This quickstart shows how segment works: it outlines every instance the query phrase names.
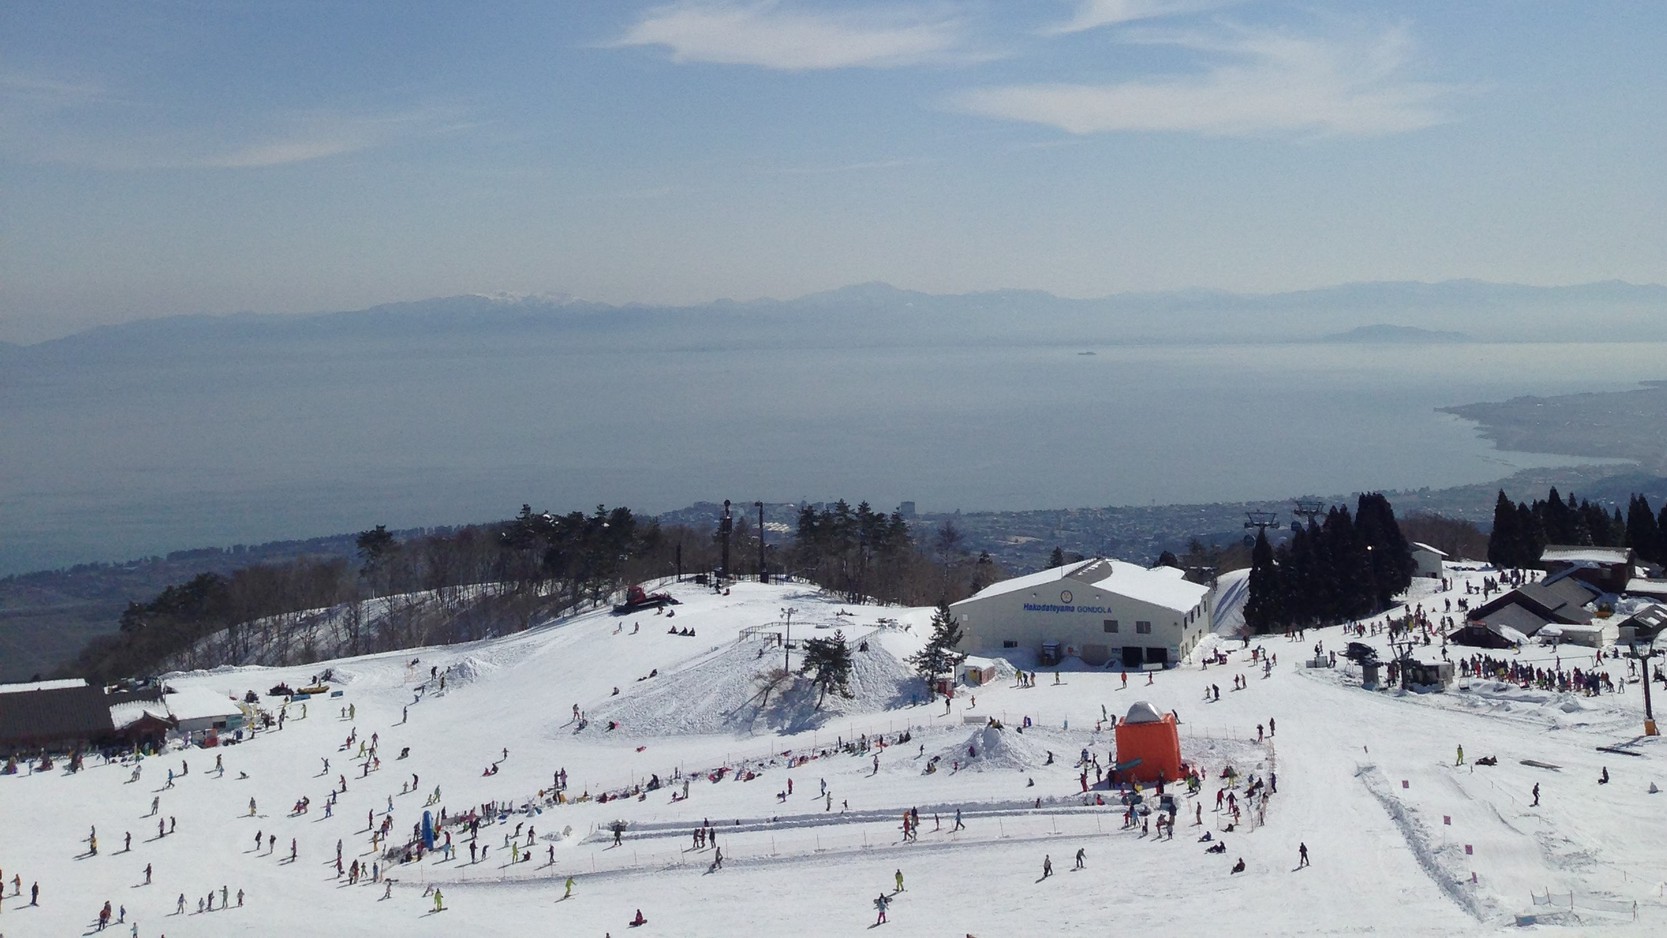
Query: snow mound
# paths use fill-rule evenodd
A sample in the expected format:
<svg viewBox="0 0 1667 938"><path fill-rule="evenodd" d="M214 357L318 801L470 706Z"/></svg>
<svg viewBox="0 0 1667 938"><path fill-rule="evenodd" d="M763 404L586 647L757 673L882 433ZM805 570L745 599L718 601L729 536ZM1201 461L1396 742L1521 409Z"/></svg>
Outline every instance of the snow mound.
<svg viewBox="0 0 1667 938"><path fill-rule="evenodd" d="M475 655L468 655L446 669L446 680L448 688L464 686L480 680L499 668L496 664L486 661Z"/></svg>
<svg viewBox="0 0 1667 938"><path fill-rule="evenodd" d="M621 733L633 738L701 734L747 734L761 732L797 732L817 728L832 720L856 714L878 712L903 705L918 688L918 679L907 666L880 643L870 643L868 652L853 649L849 699L830 692L818 705L819 691L809 678L796 675L772 685L769 676L781 672L780 652L745 641L720 647L673 670L664 670L620 687L620 694L590 709L586 734Z"/></svg>
<svg viewBox="0 0 1667 938"><path fill-rule="evenodd" d="M1030 738L1015 728L1000 728L986 726L971 733L958 745L938 752L940 765L959 762L962 771L1017 771L1045 765L1049 749L1043 740Z"/></svg>

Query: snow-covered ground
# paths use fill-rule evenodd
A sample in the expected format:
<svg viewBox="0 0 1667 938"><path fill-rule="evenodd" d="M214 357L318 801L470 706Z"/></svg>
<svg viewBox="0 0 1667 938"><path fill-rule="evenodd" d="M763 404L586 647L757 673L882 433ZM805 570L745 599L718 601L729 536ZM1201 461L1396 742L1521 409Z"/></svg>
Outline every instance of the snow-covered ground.
<svg viewBox="0 0 1667 938"><path fill-rule="evenodd" d="M590 613L490 642L343 660L331 665L339 696L290 705L284 728L234 746L147 758L136 782L129 764L0 777L0 935L82 935L108 900L144 935L475 934L858 935L875 922L874 898L905 876L883 929L922 935L1154 934L1471 935L1516 928L1517 916L1536 914L1563 934L1667 934L1667 841L1659 833L1667 805L1660 741L1641 739L1641 688L1593 699L1464 680L1446 695L1364 691L1354 667L1304 668L1315 642L1342 651L1341 627L1260 642L1278 661L1267 678L1235 640L1226 666L1189 664L1153 677L1071 667L1020 688L1011 677L927 705L902 660L922 643L931 610L839 605L802 586L738 584L727 597L684 583L675 617ZM1208 772L1199 826L1189 797L1172 841L1122 828L1122 808L1085 806L1075 762L1084 747L1106 765L1113 745L1109 722L1141 699L1181 716L1183 752ZM490 802L536 805L559 769L568 772L570 802L480 828L486 858L470 862L466 835L453 831L458 857L435 855L387 871L396 883L348 885L333 861L371 860L367 815L379 826L391 800L396 842L417 824L436 785L450 815ZM754 675L781 662L781 650L743 632L779 622L790 606L794 640L842 629L857 651L856 697L815 709L803 694L763 696ZM1227 833L1214 801L1218 773L1226 765L1278 781L1264 818ZM300 688L326 665L177 674L170 683L237 696L285 681ZM654 776L691 779L685 801L680 780L639 797L597 802ZM379 738L380 769L365 774L346 737ZM512 865L505 837L522 825L533 829L532 860ZM711 823L726 861L711 870L712 849L693 850L693 828ZM1429 609L1465 591L1445 595L1423 580L1408 599ZM923 820L918 842L903 843L899 817L914 806ZM865 734L893 744L853 754L838 747ZM328 818L323 807L340 774L348 785ZM1204 831L1227 842L1226 855L1205 854ZM1563 665L1589 664L1592 653L1563 648ZM435 913L425 887L443 889L446 911ZM1275 720L1278 734L1257 742L1257 725ZM1552 663L1552 649L1531 649L1520 657ZM1299 842L1308 845L1313 866L1297 870ZM100 851L87 855L86 835L96 826ZM444 692L429 679L431 667L448 674ZM255 846L256 833L277 838L275 850ZM627 823L619 847L606 828ZM215 911L196 911L212 889ZM640 907L648 924L627 926ZM311 811L290 815L304 795Z"/></svg>

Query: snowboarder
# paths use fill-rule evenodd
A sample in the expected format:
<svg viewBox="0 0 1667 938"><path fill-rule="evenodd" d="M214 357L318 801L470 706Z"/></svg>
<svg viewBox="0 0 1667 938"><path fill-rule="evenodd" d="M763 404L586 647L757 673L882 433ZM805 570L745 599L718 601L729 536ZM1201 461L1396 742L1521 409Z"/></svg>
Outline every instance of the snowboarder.
<svg viewBox="0 0 1667 938"><path fill-rule="evenodd" d="M1535 783L1532 789L1532 795L1533 799L1531 807L1536 807L1539 805L1540 793L1540 787L1538 783Z"/></svg>
<svg viewBox="0 0 1667 938"><path fill-rule="evenodd" d="M565 889L563 899L571 898L571 896L575 881L574 877L570 876L565 880Z"/></svg>
<svg viewBox="0 0 1667 938"><path fill-rule="evenodd" d="M904 877L899 867L894 874L894 881L895 885L894 892L899 893L905 890L904 881Z"/></svg>
<svg viewBox="0 0 1667 938"><path fill-rule="evenodd" d="M1310 866L1308 849L1305 843L1299 843L1299 859L1298 868Z"/></svg>
<svg viewBox="0 0 1667 938"><path fill-rule="evenodd" d="M955 824L951 832L963 830L965 826L962 819L962 810L958 807L955 813Z"/></svg>
<svg viewBox="0 0 1667 938"><path fill-rule="evenodd" d="M1245 862L1242 857L1240 857L1230 871L1230 875L1240 873L1245 870Z"/></svg>
<svg viewBox="0 0 1667 938"><path fill-rule="evenodd" d="M1085 860L1086 852L1085 848L1078 847L1075 857L1075 869L1080 870L1085 868Z"/></svg>
<svg viewBox="0 0 1667 938"><path fill-rule="evenodd" d="M874 904L877 909L878 913L875 925L882 924L887 922L887 909L891 901L890 897L882 893L874 900Z"/></svg>
<svg viewBox="0 0 1667 938"><path fill-rule="evenodd" d="M1049 877L1052 873L1051 857L1045 854L1042 870L1042 878L1044 879Z"/></svg>
<svg viewBox="0 0 1667 938"><path fill-rule="evenodd" d="M634 917L629 924L630 927L639 927L645 924L647 921L640 908L638 908Z"/></svg>
<svg viewBox="0 0 1667 938"><path fill-rule="evenodd" d="M434 911L438 912L443 910L443 896L441 890L437 887L436 887L433 894L434 898Z"/></svg>
<svg viewBox="0 0 1667 938"><path fill-rule="evenodd" d="M1600 773L1599 784L1607 784L1609 781L1609 774L1607 771L1607 767L1602 767Z"/></svg>
<svg viewBox="0 0 1667 938"><path fill-rule="evenodd" d="M1457 745L1457 753L1455 765L1460 765L1464 764L1464 751L1462 745Z"/></svg>

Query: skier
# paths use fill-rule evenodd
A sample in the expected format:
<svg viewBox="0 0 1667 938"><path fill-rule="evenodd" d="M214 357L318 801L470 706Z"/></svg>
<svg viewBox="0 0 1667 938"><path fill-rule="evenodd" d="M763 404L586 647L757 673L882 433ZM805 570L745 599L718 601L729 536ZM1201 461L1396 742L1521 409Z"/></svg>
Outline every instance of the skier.
<svg viewBox="0 0 1667 938"><path fill-rule="evenodd" d="M1308 849L1305 843L1299 843L1299 859L1298 868L1310 866Z"/></svg>

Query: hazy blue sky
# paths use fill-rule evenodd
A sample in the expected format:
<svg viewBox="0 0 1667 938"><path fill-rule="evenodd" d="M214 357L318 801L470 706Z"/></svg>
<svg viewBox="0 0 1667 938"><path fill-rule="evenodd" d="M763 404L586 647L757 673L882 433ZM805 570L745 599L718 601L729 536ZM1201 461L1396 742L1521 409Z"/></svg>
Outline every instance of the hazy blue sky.
<svg viewBox="0 0 1667 938"><path fill-rule="evenodd" d="M1479 278L1549 284L1612 278L1667 282L1667 4L1652 2L1212 2L1208 0L738 0L734 2L107 2L9 0L0 14L0 340L33 341L104 322L182 312L316 311L470 291L563 292L605 301L681 302L799 294L871 279L938 293L1027 286L1075 296L1195 286L1262 292L1369 279Z"/></svg>

